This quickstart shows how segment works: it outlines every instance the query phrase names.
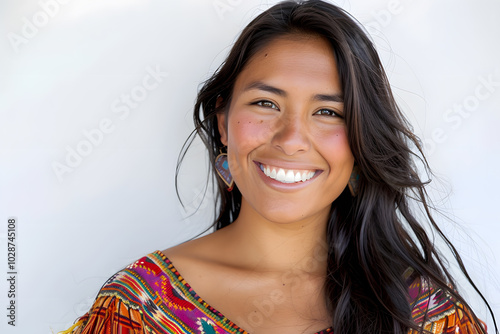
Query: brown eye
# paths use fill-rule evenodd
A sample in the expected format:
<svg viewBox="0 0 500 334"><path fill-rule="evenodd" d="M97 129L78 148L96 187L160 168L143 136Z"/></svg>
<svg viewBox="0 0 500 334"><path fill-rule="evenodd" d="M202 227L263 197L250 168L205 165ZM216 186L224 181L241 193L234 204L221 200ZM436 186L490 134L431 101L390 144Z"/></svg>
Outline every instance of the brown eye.
<svg viewBox="0 0 500 334"><path fill-rule="evenodd" d="M339 116L336 112L330 109L321 109L314 113L314 115L332 116Z"/></svg>
<svg viewBox="0 0 500 334"><path fill-rule="evenodd" d="M262 100L255 103L257 105L262 106L260 107L270 108L278 110L280 109L272 102L266 100Z"/></svg>

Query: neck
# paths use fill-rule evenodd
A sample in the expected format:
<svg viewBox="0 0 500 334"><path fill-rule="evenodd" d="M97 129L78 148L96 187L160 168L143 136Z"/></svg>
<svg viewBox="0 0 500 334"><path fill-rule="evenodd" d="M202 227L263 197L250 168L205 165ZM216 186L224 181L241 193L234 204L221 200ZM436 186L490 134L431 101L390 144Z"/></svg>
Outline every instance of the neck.
<svg viewBox="0 0 500 334"><path fill-rule="evenodd" d="M236 221L218 232L224 241L228 256L238 259L238 265L265 271L282 271L299 270L314 274L324 274L326 266L327 251L326 236L326 226L329 212L324 212L316 216L292 222L274 222L266 219L260 215L247 203L243 200L239 216Z"/></svg>

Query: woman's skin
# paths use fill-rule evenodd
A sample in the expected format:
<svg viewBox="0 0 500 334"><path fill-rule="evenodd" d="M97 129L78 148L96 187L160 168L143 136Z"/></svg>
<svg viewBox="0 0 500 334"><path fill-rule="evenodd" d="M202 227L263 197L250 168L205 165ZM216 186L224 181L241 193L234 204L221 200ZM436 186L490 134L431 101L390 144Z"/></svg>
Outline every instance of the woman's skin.
<svg viewBox="0 0 500 334"><path fill-rule="evenodd" d="M230 170L242 195L240 214L233 224L206 236L163 251L185 279L204 300L242 328L252 333L314 333L330 326L324 304L323 289L326 266L326 227L331 204L345 188L353 167L354 159L349 146L343 114L342 92L334 55L328 42L320 37L305 35L290 35L272 41L252 58L238 77L234 87L232 100L227 113L218 115L218 123L222 143L227 145ZM268 174L283 168L284 176L266 175L260 166L269 167ZM291 169L299 182L282 182Z"/></svg>

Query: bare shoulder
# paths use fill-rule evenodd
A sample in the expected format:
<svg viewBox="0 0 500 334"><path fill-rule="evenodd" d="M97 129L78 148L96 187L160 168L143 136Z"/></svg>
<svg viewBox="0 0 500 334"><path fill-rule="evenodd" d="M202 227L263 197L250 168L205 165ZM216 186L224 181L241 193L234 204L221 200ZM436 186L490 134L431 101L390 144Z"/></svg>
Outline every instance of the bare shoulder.
<svg viewBox="0 0 500 334"><path fill-rule="evenodd" d="M181 274L183 274L186 279L192 276L199 276L199 272L209 272L215 270L216 266L221 264L221 260L224 254L223 246L224 242L218 231L197 239L191 240L170 248L163 250L162 252L172 263Z"/></svg>
<svg viewBox="0 0 500 334"><path fill-rule="evenodd" d="M206 247L207 241L205 236L201 238L187 241L175 246L162 250L162 253L168 257L169 259L173 261L178 258L182 259L191 258L195 258L203 254L199 251Z"/></svg>
<svg viewBox="0 0 500 334"><path fill-rule="evenodd" d="M238 272L231 264L229 260L232 256L228 256L227 245L224 234L220 230L206 236L194 240L190 240L177 246L161 251L171 262L178 272L191 287L210 305L219 310L231 309L232 305L227 306L224 302L229 291L239 281L238 276Z"/></svg>

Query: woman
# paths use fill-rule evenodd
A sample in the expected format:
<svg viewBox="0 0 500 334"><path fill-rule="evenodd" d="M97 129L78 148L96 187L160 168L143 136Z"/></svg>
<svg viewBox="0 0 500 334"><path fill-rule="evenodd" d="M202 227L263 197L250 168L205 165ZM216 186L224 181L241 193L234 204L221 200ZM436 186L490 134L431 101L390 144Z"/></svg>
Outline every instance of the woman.
<svg viewBox="0 0 500 334"><path fill-rule="evenodd" d="M298 3L289 1L278 4L260 15L245 28L224 63L200 90L195 107L196 131L208 148L213 170L218 173L218 215L214 233L144 257L112 277L101 290L92 309L65 333L399 333L415 332L450 333L486 333L485 328L453 286L454 282L438 252L411 210L413 199L425 210L426 218L454 251L432 218L424 187L413 161L415 157L426 166L418 141L395 103L386 77L372 43L357 23L338 7L317 0ZM454 252L463 272L468 277L458 254Z"/></svg>

